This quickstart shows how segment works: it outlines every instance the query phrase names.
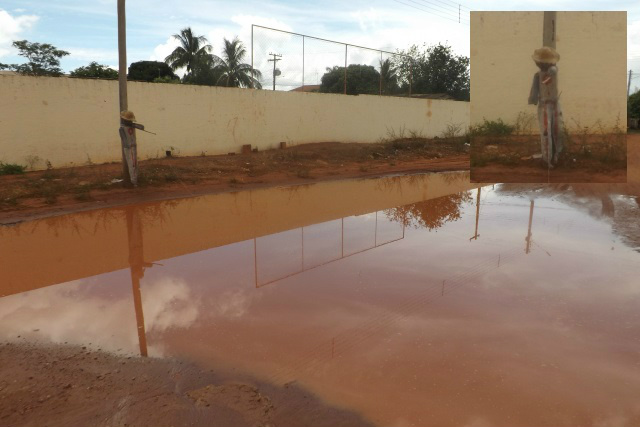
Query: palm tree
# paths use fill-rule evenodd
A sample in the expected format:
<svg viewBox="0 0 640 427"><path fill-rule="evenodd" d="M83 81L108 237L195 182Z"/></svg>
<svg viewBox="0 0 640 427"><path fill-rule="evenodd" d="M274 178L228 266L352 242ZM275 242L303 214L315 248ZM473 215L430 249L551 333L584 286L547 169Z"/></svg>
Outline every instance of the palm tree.
<svg viewBox="0 0 640 427"><path fill-rule="evenodd" d="M395 69L393 65L389 59L380 62L380 76L382 84L382 94L389 94L394 93L398 86L398 77L396 74Z"/></svg>
<svg viewBox="0 0 640 427"><path fill-rule="evenodd" d="M181 46L176 47L172 53L165 58L165 61L174 71L180 68L186 67L188 76L196 68L199 61L207 60L212 48L205 36L195 36L189 26L181 30L179 34L174 34L173 37L179 41Z"/></svg>
<svg viewBox="0 0 640 427"><path fill-rule="evenodd" d="M251 65L242 62L246 54L246 50L240 40L236 37L232 42L224 38L224 44L223 53L216 68L221 74L217 84L229 87L250 87L258 89L262 88L259 80L262 76L259 70L252 69Z"/></svg>

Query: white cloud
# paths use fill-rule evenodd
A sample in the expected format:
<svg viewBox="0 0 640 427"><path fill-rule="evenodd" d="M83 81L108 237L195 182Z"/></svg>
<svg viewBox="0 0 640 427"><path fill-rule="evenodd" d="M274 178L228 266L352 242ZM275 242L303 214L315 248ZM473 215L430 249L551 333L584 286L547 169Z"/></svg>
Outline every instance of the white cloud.
<svg viewBox="0 0 640 427"><path fill-rule="evenodd" d="M640 57L640 20L637 20L628 24L627 33L627 53L629 57Z"/></svg>
<svg viewBox="0 0 640 427"><path fill-rule="evenodd" d="M19 39L20 34L33 27L40 17L33 15L28 15L12 16L7 11L0 9L0 57L7 55L11 52L11 45L14 40Z"/></svg>
<svg viewBox="0 0 640 427"><path fill-rule="evenodd" d="M174 49L180 45L180 42L172 36L167 39L165 43L160 44L155 47L152 54L150 55L149 60L156 61L163 61Z"/></svg>
<svg viewBox="0 0 640 427"><path fill-rule="evenodd" d="M89 62L94 61L102 63L103 62L118 62L118 54L117 50L106 49L84 48L65 48L64 50L68 51L73 58L73 59L86 61Z"/></svg>

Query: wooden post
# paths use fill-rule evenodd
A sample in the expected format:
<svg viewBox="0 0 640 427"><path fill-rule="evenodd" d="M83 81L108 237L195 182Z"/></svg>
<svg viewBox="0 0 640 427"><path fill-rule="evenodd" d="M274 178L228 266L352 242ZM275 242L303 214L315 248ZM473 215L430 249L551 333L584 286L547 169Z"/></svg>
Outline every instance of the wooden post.
<svg viewBox="0 0 640 427"><path fill-rule="evenodd" d="M120 113L128 109L127 86L127 67L126 44L126 25L125 0L118 0L117 5L118 27L118 41L119 63L119 110L118 115L120 124L122 124L120 117ZM121 139L122 162L123 174L123 182L126 187L132 185L131 179L125 153L125 141Z"/></svg>

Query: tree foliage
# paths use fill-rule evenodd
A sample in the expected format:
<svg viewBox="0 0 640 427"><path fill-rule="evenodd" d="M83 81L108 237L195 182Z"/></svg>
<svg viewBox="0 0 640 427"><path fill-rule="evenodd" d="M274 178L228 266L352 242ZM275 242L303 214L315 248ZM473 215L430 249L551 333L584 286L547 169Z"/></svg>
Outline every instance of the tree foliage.
<svg viewBox="0 0 640 427"><path fill-rule="evenodd" d="M636 91L636 92L629 96L628 103L627 102L628 108L628 117L633 118L640 118L640 90Z"/></svg>
<svg viewBox="0 0 640 427"><path fill-rule="evenodd" d="M434 199L394 208L385 212L388 218L393 221L398 222L407 227L421 228L425 228L429 230L436 230L448 222L456 221L461 218L461 207L473 199L468 192L462 192Z"/></svg>
<svg viewBox="0 0 640 427"><path fill-rule="evenodd" d="M350 64L347 68L346 72L347 76L347 89L346 93L351 95L364 94L379 94L380 90L380 74L373 66L358 64ZM344 93L344 85L345 67L335 66L326 69L326 73L322 76L321 81L320 92L325 93Z"/></svg>
<svg viewBox="0 0 640 427"><path fill-rule="evenodd" d="M20 41L15 41L11 44L19 51L19 55L27 58L28 62L21 64L0 64L0 69L10 69L24 75L39 76L58 76L62 75L62 70L60 67L60 58L69 55L69 52L58 49L53 45L44 43L30 42L25 39Z"/></svg>
<svg viewBox="0 0 640 427"><path fill-rule="evenodd" d="M469 57L455 55L449 45L438 44L428 47L424 43L422 47L413 44L408 50L398 50L398 53L407 56L395 56L392 60L402 86L406 88L412 80L412 93L446 93L458 100L470 100L469 71Z"/></svg>
<svg viewBox="0 0 640 427"><path fill-rule="evenodd" d="M381 94L385 95L389 95L398 93L399 88L398 83L398 77L394 66L392 62L388 59L380 62L380 70L381 90Z"/></svg>
<svg viewBox="0 0 640 427"><path fill-rule="evenodd" d="M170 66L173 71L183 68L187 70L185 76L189 76L200 61L206 60L206 56L211 53L212 48L205 36L195 36L190 27L181 30L179 34L174 34L173 37L180 42L180 46L176 47L172 53L165 58L165 62Z"/></svg>
<svg viewBox="0 0 640 427"><path fill-rule="evenodd" d="M215 55L207 54L198 59L198 61L194 63L193 68L191 73L183 77L183 82L187 84L203 85L214 86L218 85L218 82L223 72L215 67L220 63L218 59Z"/></svg>
<svg viewBox="0 0 640 427"><path fill-rule="evenodd" d="M151 82L158 78L180 79L179 78L166 63L157 61L140 61L130 64L128 71L128 80L135 80Z"/></svg>
<svg viewBox="0 0 640 427"><path fill-rule="evenodd" d="M99 64L93 60L89 65L76 68L75 70L71 71L70 75L74 77L85 78L118 79L118 71L108 67L108 66Z"/></svg>
<svg viewBox="0 0 640 427"><path fill-rule="evenodd" d="M246 53L246 49L240 40L237 37L230 41L224 38L224 45L221 57L214 57L215 66L214 69L219 75L217 82L218 85L230 87L251 87L261 89L262 87L259 81L261 74L259 70L252 69L251 65L243 62Z"/></svg>

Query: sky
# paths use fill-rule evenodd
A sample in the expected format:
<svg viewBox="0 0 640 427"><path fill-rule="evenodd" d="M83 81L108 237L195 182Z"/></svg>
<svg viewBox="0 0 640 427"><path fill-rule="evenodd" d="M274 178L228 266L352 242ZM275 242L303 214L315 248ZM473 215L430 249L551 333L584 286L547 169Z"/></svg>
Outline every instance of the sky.
<svg viewBox="0 0 640 427"><path fill-rule="evenodd" d="M335 0L259 0L227 1L187 0L168 2L145 0L128 0L127 5L127 63L143 60L163 60L177 44L171 36L189 25L197 35L206 35L216 54L220 54L224 37L231 39L237 36L247 47L246 63L251 63L251 29L254 24L351 44L394 52L412 45L448 43L458 55L469 56L469 10L624 10L628 11L628 68L638 76L632 80L632 91L640 88L640 3L636 0L564 0L527 2L503 0L362 0L341 1ZM52 44L71 53L60 62L65 73L93 61L118 68L116 0L54 0L0 0L0 63L24 62L11 45L13 40L26 40ZM303 38L254 27L254 66L265 74L263 84L271 85L271 64L267 61L271 52L281 54L283 59L276 64L281 71L279 89L291 88L306 84L316 84L328 66L344 65L344 46L307 38L304 42L305 67L302 73ZM381 53L347 47L348 63L378 63ZM382 53L382 60L389 56Z"/></svg>

